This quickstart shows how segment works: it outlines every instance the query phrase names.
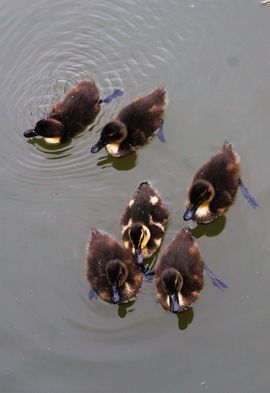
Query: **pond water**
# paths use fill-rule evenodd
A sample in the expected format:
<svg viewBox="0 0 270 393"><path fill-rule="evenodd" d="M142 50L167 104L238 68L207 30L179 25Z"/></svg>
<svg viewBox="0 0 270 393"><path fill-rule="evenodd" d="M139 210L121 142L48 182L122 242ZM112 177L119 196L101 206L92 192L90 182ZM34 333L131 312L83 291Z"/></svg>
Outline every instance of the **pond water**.
<svg viewBox="0 0 270 393"><path fill-rule="evenodd" d="M2 393L141 393L269 393L270 330L269 288L270 274L269 251L270 225L269 216L270 114L269 107L270 85L270 6L261 7L257 0L136 0L81 0L76 2L69 0L2 0L0 17L1 123L0 168L1 233L0 240L1 263L0 286L1 321L0 326L0 389ZM194 172L207 158L221 147L225 138L232 142L241 157L243 179L262 206L256 211L249 207L240 194L225 218L211 226L194 229L207 264L231 287L224 293L213 287L206 277L203 293L192 309L179 318L164 311L155 301L155 286L145 282L137 301L128 308L118 308L100 301L89 302L84 258L90 227L95 226L120 239L120 216L128 199L141 180L148 180L158 189L168 205L171 214L163 248L184 224L182 219L186 189ZM167 86L170 100L165 119L166 144L162 145L155 136L135 155L120 160L108 158L104 151L92 156L89 149L96 141L101 128L128 100L163 84ZM43 143L30 143L22 136L48 109L76 80L94 78L103 95L110 93L113 87L125 88L125 95L103 107L93 125L65 145L50 147Z"/></svg>

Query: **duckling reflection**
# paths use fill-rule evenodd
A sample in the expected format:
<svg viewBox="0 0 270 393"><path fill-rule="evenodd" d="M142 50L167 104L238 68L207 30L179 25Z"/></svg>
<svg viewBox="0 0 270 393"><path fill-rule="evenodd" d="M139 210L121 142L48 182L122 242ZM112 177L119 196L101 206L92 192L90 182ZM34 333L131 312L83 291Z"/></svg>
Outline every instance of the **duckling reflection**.
<svg viewBox="0 0 270 393"><path fill-rule="evenodd" d="M175 313L189 309L191 305L198 299L202 290L204 282L204 264L202 256L197 245L191 235L189 228L183 228L165 249L162 254L159 265L156 270L156 277L157 297L162 307L166 310Z"/></svg>
<svg viewBox="0 0 270 393"><path fill-rule="evenodd" d="M91 231L91 239L88 243L86 251L87 277L93 289L101 299L109 303L118 304L129 302L135 298L142 284L142 274L137 268L134 262L132 254L111 237L93 228Z"/></svg>
<svg viewBox="0 0 270 393"><path fill-rule="evenodd" d="M120 171L128 171L132 169L136 166L137 162L137 156L135 152L134 152L127 157L122 159L117 159L112 156L109 155L101 157L98 161L97 166L101 167L101 169L112 167L117 170Z"/></svg>
<svg viewBox="0 0 270 393"><path fill-rule="evenodd" d="M122 238L125 247L135 255L138 264L142 266L144 258L150 258L159 248L162 242L168 221L169 212L157 191L147 182L142 182L132 196L127 205L122 216L121 221Z"/></svg>
<svg viewBox="0 0 270 393"><path fill-rule="evenodd" d="M178 329L182 331L187 329L188 327L192 322L194 318L194 312L192 307L189 308L189 309L183 312L177 314L178 324Z"/></svg>
<svg viewBox="0 0 270 393"><path fill-rule="evenodd" d="M187 221L191 219L199 223L208 223L213 221L222 216L235 200L236 195L239 185L244 196L250 205L255 208L258 207L257 202L244 185L240 176L240 160L239 156L229 143L225 140L222 150L208 160L196 173L188 190L188 196L186 202L186 211L183 218Z"/></svg>
<svg viewBox="0 0 270 393"><path fill-rule="evenodd" d="M202 224L198 224L195 228L191 229L191 235L197 239L203 236L212 237L218 236L225 229L226 223L226 216L224 215L212 222L207 225Z"/></svg>

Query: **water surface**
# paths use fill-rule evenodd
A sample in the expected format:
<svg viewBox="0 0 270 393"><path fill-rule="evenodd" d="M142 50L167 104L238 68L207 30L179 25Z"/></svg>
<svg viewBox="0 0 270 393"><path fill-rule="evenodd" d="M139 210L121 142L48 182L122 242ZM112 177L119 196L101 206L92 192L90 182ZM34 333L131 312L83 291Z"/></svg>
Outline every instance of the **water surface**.
<svg viewBox="0 0 270 393"><path fill-rule="evenodd" d="M0 20L1 86L0 106L1 128L0 161L1 245L0 303L1 307L0 340L0 390L4 393L86 393L179 393L265 393L269 391L270 329L269 294L270 267L269 258L269 173L270 15L270 6L260 7L256 0L149 0L145 1L53 0L2 0ZM84 261L85 246L91 225L105 230L118 239L120 217L126 202L140 181L148 180L159 189L171 212L170 222L163 246L172 239L183 223L185 192L192 175L201 163L222 146L224 139L231 141L241 156L243 178L262 206L256 212L246 204L240 194L224 220L205 230L197 229L198 242L207 263L231 288L222 294L206 280L204 291L192 310L179 318L163 311L155 301L155 287L145 282L136 302L127 309L110 306L100 301L89 303ZM131 98L166 84L170 99L165 122L166 145L162 145L155 137L139 152L125 160L112 160L103 152L90 156L90 148L96 141L101 127ZM92 126L78 135L67 145L51 148L42 143L29 143L22 136L24 130L31 127L74 81L94 77L102 95L110 93L113 87L125 88L125 95L103 108Z"/></svg>

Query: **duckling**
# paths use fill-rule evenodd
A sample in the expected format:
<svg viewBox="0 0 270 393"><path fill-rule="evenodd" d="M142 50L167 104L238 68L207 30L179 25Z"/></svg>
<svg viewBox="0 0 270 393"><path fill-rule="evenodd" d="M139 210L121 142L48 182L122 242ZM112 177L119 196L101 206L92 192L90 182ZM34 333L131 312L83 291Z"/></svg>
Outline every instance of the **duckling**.
<svg viewBox="0 0 270 393"><path fill-rule="evenodd" d="M81 130L93 121L100 109L99 100L99 91L94 81L86 80L82 80L72 87L64 96L61 100L53 104L47 116L37 122L34 129L27 130L23 135L27 138L39 136L43 137L47 143L60 143L63 139L67 139L77 132Z"/></svg>
<svg viewBox="0 0 270 393"><path fill-rule="evenodd" d="M91 230L91 240L88 242L86 250L87 277L93 289L100 297L103 300L110 303L117 304L128 302L135 298L142 284L142 274L137 268L131 253L111 237L106 234L102 233L93 227Z"/></svg>
<svg viewBox="0 0 270 393"><path fill-rule="evenodd" d="M139 97L133 100L118 113L113 120L106 124L101 133L100 139L91 149L91 153L96 153L105 147L110 155L117 157L125 156L135 151L144 144L149 137L157 130L159 129L158 135L162 142L166 142L163 135L163 115L168 101L166 89L162 87L159 87L145 96Z"/></svg>
<svg viewBox="0 0 270 393"><path fill-rule="evenodd" d="M229 207L234 202L239 185L242 192L247 201L255 208L258 207L257 202L244 185L240 176L240 158L236 151L232 149L232 145L225 141L222 149L215 155L208 160L196 173L188 190L188 196L185 204L187 209L183 217L185 221L192 219L198 223L208 223L215 220L224 214Z"/></svg>
<svg viewBox="0 0 270 393"><path fill-rule="evenodd" d="M164 236L169 215L169 212L157 191L152 188L148 182L142 182L130 199L121 219L121 227L122 239L125 247L135 255L137 263L142 266L143 258L149 258L157 251L160 246Z"/></svg>
<svg viewBox="0 0 270 393"><path fill-rule="evenodd" d="M202 256L195 241L192 237L189 228L183 228L165 249L162 254L160 262L156 270L156 277L157 297L162 307L166 310L175 313L188 309L197 299L200 295L204 282L204 264Z"/></svg>

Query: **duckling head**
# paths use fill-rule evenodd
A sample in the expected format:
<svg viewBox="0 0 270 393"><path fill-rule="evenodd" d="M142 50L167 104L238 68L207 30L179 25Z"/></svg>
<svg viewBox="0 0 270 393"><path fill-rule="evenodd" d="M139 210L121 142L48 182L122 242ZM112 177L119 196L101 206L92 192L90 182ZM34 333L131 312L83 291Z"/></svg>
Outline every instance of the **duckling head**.
<svg viewBox="0 0 270 393"><path fill-rule="evenodd" d="M134 249L133 253L135 253L136 261L140 266L143 262L142 250L145 248L151 236L149 229L144 225L139 223L135 223L130 227L129 232L129 236Z"/></svg>
<svg viewBox="0 0 270 393"><path fill-rule="evenodd" d="M189 190L188 194L188 198L186 204L187 209L183 217L184 220L187 221L194 218L195 215L202 217L206 216L209 212L209 205L215 196L215 192L213 187L209 181L203 180L199 180L194 182Z"/></svg>
<svg viewBox="0 0 270 393"><path fill-rule="evenodd" d="M120 292L127 279L128 275L128 270L125 264L119 260L115 259L117 260L113 260L109 261L106 267L106 276L108 283L112 290L111 291L111 299L112 303L117 304L120 302L121 295Z"/></svg>
<svg viewBox="0 0 270 393"><path fill-rule="evenodd" d="M110 122L105 126L101 132L100 138L98 142L91 148L91 153L96 153L106 146L106 145L110 145L114 144L118 145L126 139L127 135L127 129L124 123L115 120Z"/></svg>
<svg viewBox="0 0 270 393"><path fill-rule="evenodd" d="M27 138L33 137L40 136L44 138L46 142L51 143L60 143L62 135L63 137L65 130L65 129L64 125L59 121L55 119L51 118L52 119L43 119L37 122L35 128L33 129L28 130L24 132L24 136Z"/></svg>
<svg viewBox="0 0 270 393"><path fill-rule="evenodd" d="M176 313L180 311L181 311L181 300L182 296L180 292L183 285L183 278L179 272L176 269L172 268L168 268L163 271L163 272L161 276L161 282L162 288L166 295L167 295L166 304L167 307L171 312Z"/></svg>

